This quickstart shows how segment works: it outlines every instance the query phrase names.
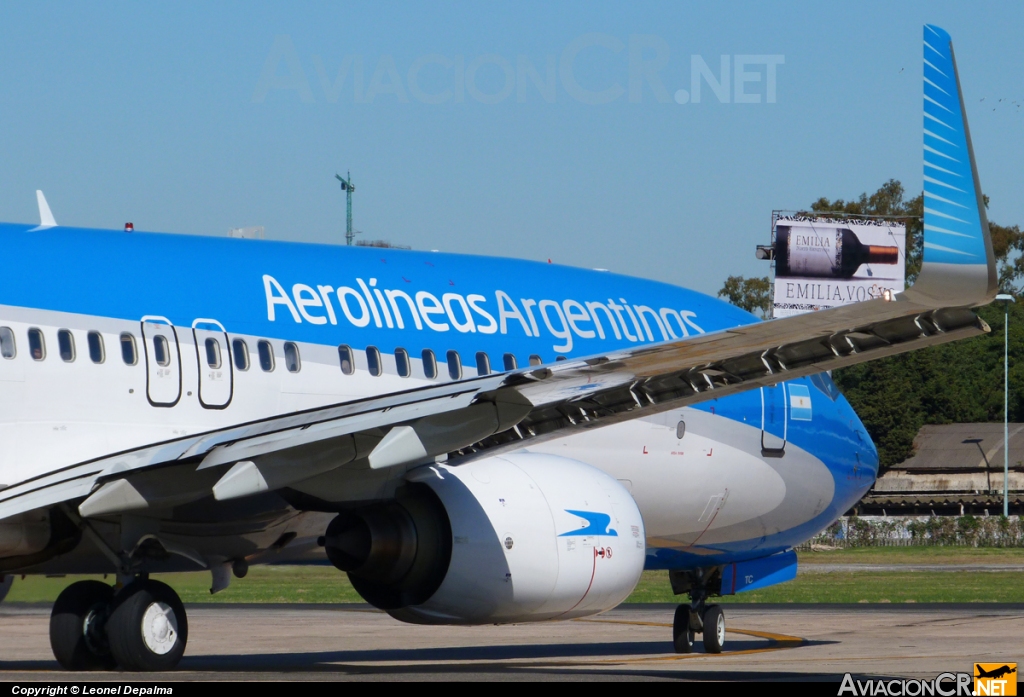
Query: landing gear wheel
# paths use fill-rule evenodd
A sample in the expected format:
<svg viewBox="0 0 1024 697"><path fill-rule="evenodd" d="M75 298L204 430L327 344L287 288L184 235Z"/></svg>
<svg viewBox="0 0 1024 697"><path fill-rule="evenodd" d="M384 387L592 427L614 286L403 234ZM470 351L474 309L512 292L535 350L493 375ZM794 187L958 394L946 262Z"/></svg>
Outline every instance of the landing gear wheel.
<svg viewBox="0 0 1024 697"><path fill-rule="evenodd" d="M90 580L77 582L67 587L58 597L52 609L49 628L51 648L58 663L66 670L84 671L113 669L117 664L111 652L104 629L114 593L112 587L97 581Z"/></svg>
<svg viewBox="0 0 1024 697"><path fill-rule="evenodd" d="M705 611L703 619L704 633L703 631L705 652L710 653L717 654L722 652L725 641L726 627L724 613L720 606L716 605L710 605Z"/></svg>
<svg viewBox="0 0 1024 697"><path fill-rule="evenodd" d="M111 651L122 669L130 671L161 671L173 669L182 657L187 642L188 626L184 607L176 593L167 585L156 581L139 580L124 588L114 601L114 608L106 625Z"/></svg>
<svg viewBox="0 0 1024 697"><path fill-rule="evenodd" d="M695 634L690 622L690 609L689 605L679 605L676 609L673 624L673 637L674 649L676 653L690 653L693 648Z"/></svg>

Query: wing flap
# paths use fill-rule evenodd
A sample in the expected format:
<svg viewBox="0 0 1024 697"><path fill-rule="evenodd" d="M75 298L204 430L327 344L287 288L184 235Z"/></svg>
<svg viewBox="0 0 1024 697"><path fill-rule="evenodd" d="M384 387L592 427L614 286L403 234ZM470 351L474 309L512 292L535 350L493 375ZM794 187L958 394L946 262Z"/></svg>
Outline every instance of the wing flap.
<svg viewBox="0 0 1024 697"><path fill-rule="evenodd" d="M970 309L992 301L996 292L995 263L951 45L942 29L925 27L928 76L945 94L930 90L925 95L925 125L942 119L947 147L960 150L958 163L941 165L954 177L942 182L955 187L955 178L973 185L961 187L956 202L969 211L951 236L948 214L930 207L925 211L924 264L915 286L898 295L765 322L758 322L680 340L618 350L598 355L283 415L157 444L68 467L0 490L0 518L54 504L94 496L83 503L82 515L108 513L121 506L158 506L189 497L212 495L217 486L225 499L280 487L334 470L341 476L350 468L410 466L440 456L456 464L579 431L631 419L778 382L984 333L990 330ZM925 159L928 175L934 177L942 143L928 134ZM925 185L930 200L948 196Z"/></svg>
<svg viewBox="0 0 1024 697"><path fill-rule="evenodd" d="M775 344L773 333L764 331L776 323L787 323L789 318L759 324L762 331L739 336L726 357L716 359L701 348L690 354L686 341L664 344L633 360L633 356L615 356L614 364L633 380L617 387L590 393L580 391L576 396L538 406L512 430L499 433L452 455L454 461L474 459L520 448L539 441L689 405L750 389L989 332L988 326L966 307L912 313L879 322L869 322L843 331L816 332L816 336ZM571 378L572 368L565 361L549 379ZM832 310L823 310L813 316L827 316ZM900 303L905 312L913 307L910 303Z"/></svg>
<svg viewBox="0 0 1024 697"><path fill-rule="evenodd" d="M358 462L380 467L412 464L447 454L452 463L487 456L576 432L664 411L770 384L987 332L989 328L968 307L929 309L903 299L890 301L873 301L797 317L763 322L702 336L401 393L277 417L148 447L71 467L0 491L0 518L54 503L88 496L111 481L135 478L143 470L155 473L142 496L154 506L173 499L173 492L159 493L160 469L172 465L189 465L185 470L175 467L163 477L169 490L178 477L221 476L240 462L254 462L270 490ZM463 428L468 410L481 415L480 405L486 405L488 416ZM204 487L193 492L194 498L212 494L216 479L207 479ZM82 515L115 513L109 506L94 508L85 505ZM392 434L389 446L379 451L375 463L366 460ZM339 441L348 438L362 445L340 448ZM498 402L514 404L514 408L495 409ZM265 490L258 483L249 493ZM243 494L236 486L231 497Z"/></svg>

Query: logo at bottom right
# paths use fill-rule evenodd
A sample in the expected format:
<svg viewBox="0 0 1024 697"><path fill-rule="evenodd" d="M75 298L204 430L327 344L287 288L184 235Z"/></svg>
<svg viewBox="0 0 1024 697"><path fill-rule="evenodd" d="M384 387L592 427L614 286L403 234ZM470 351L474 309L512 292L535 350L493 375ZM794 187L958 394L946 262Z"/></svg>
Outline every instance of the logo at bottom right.
<svg viewBox="0 0 1024 697"><path fill-rule="evenodd" d="M1017 663L974 663L974 696L1017 696Z"/></svg>

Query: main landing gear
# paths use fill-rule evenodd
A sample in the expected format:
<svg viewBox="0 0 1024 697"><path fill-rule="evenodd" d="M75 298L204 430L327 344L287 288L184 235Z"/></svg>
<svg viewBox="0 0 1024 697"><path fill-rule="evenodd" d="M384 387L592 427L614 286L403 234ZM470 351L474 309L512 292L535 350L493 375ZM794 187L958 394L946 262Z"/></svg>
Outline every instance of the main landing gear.
<svg viewBox="0 0 1024 697"><path fill-rule="evenodd" d="M117 667L130 671L163 671L173 669L183 655L187 641L188 627L184 606L175 591L165 584L151 580L143 573L118 591L98 581L82 581L72 584L60 594L51 613L50 628L51 647L57 660L63 668L76 671L107 670Z"/></svg>
<svg viewBox="0 0 1024 697"><path fill-rule="evenodd" d="M719 567L703 569L681 571L670 571L669 577L675 594L688 593L690 597L690 603L677 606L673 623L673 640L674 648L677 653L689 653L693 651L695 637L697 633L702 633L705 653L717 654L722 652L725 641L726 627L724 612L720 606L706 603L708 596L718 592L721 576Z"/></svg>

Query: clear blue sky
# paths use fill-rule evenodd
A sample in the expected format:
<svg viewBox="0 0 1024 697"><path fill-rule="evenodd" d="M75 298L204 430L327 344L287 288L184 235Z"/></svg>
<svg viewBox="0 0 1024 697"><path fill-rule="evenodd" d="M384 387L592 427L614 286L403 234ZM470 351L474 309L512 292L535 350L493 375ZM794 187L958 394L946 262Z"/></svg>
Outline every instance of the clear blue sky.
<svg viewBox="0 0 1024 697"><path fill-rule="evenodd" d="M333 175L350 168L356 185L355 223L367 236L426 249L543 259L659 279L714 293L729 274L764 275L768 267L753 258L754 245L768 240L771 209L803 207L819 196L852 197L898 177L913 195L921 186L921 25L935 22L953 35L983 187L992 199L990 219L1006 224L1024 224L1021 166L1024 137L1024 73L1024 7L1018 2L990 3L570 3L293 3L288 7L251 3L4 3L0 17L0 221L35 222L34 189L44 189L59 223L114 228L131 219L138 229L224 235L229 227L263 224L270 239L342 243L345 203ZM691 68L704 66L718 80L724 54L732 84L724 102L702 78L701 102L691 99ZM736 56L751 56L741 94L761 103L736 103ZM775 101L769 104L768 62L775 62ZM548 62L554 68L554 94L547 90Z"/></svg>

